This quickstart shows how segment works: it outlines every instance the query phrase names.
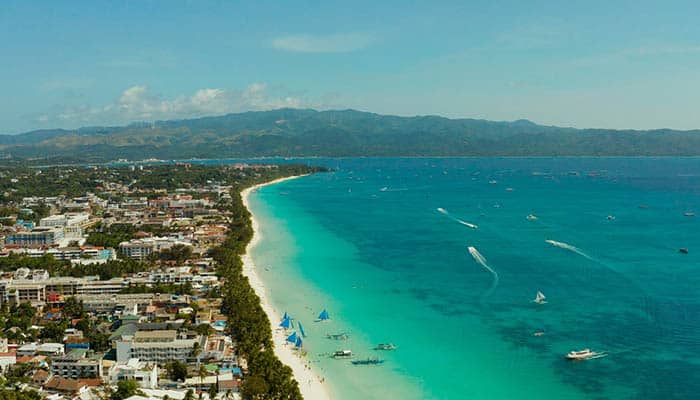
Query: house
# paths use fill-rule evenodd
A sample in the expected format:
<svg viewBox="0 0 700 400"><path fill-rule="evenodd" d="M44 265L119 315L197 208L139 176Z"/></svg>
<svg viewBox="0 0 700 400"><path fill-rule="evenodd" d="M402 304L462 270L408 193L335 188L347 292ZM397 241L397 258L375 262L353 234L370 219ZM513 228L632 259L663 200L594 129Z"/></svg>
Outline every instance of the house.
<svg viewBox="0 0 700 400"><path fill-rule="evenodd" d="M87 378L98 378L102 376L102 365L100 359L94 359L86 358L87 349L74 349L64 356L55 358L52 361L50 368L52 374L59 377L76 379Z"/></svg>
<svg viewBox="0 0 700 400"><path fill-rule="evenodd" d="M154 331L136 331L130 340L116 340L117 362L125 362L132 358L137 358L143 361L165 364L173 360L184 361L190 356L194 347L200 340L199 338L191 339L180 339L177 335L177 331L171 330L158 330Z"/></svg>
<svg viewBox="0 0 700 400"><path fill-rule="evenodd" d="M16 364L16 353L12 352L3 352L1 353L0 354L0 374L6 372L9 368L11 366Z"/></svg>
<svg viewBox="0 0 700 400"><path fill-rule="evenodd" d="M58 377L51 377L45 384L43 388L47 391L70 395L72 396L79 395L86 392L89 386L84 382L74 379L69 379Z"/></svg>
<svg viewBox="0 0 700 400"><path fill-rule="evenodd" d="M39 369L33 374L32 379L32 384L39 387L44 386L49 379L50 375L48 371L41 369Z"/></svg>

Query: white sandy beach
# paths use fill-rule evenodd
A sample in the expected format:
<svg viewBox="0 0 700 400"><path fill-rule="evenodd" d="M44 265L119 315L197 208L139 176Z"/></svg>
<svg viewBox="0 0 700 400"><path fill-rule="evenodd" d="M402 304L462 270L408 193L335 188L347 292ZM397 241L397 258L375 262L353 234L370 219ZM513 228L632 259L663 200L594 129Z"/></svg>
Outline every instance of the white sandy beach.
<svg viewBox="0 0 700 400"><path fill-rule="evenodd" d="M257 295L261 298L261 305L270 320L273 334L274 350L278 358L285 364L291 367L304 398L310 400L318 400L331 399L329 392L322 382L320 377L305 363L304 359L295 353L291 346L285 346L286 338L285 332L277 327L282 315L272 306L263 282L257 273L255 264L250 254L252 248L254 248L261 238L258 222L251 210L252 227L254 232L252 240L247 246L246 253L243 257L243 272L248 278ZM241 195L244 206L250 211L249 198L250 193L261 187L304 176L304 175L282 178L242 190Z"/></svg>

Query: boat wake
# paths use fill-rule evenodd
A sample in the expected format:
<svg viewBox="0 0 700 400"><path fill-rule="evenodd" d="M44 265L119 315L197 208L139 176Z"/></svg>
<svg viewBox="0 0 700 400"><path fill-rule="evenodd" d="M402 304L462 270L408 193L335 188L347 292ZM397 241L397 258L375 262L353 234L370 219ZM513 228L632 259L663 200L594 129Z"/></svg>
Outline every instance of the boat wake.
<svg viewBox="0 0 700 400"><path fill-rule="evenodd" d="M575 253L592 261L596 261L595 259L584 252L578 248L572 245L563 242L559 242L554 240L547 239L545 242L552 245Z"/></svg>
<svg viewBox="0 0 700 400"><path fill-rule="evenodd" d="M476 248L472 246L468 246L468 250L470 254L476 262L482 266L485 270L492 274L493 278L492 284L488 292L484 295L486 296L490 295L499 283L499 276L497 272L492 268L488 264L485 258Z"/></svg>
<svg viewBox="0 0 700 400"><path fill-rule="evenodd" d="M438 206L437 211L446 216L452 220L460 224L468 227L472 229L477 229L478 225L470 223L466 221L460 219L453 216L446 210L443 208L439 207Z"/></svg>

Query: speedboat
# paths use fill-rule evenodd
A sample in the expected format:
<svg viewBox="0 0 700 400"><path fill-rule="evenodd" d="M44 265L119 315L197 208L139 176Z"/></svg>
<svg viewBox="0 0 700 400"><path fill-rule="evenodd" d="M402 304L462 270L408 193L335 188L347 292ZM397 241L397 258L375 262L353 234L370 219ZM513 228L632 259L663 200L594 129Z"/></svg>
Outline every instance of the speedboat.
<svg viewBox="0 0 700 400"><path fill-rule="evenodd" d="M680 247L679 252L683 254L688 254L688 249L686 248L681 248Z"/></svg>
<svg viewBox="0 0 700 400"><path fill-rule="evenodd" d="M538 218L537 216L533 214L529 214L526 218L528 220L537 220Z"/></svg>
<svg viewBox="0 0 700 400"><path fill-rule="evenodd" d="M685 211L684 216L689 217L694 217L695 215L695 213L693 212L686 212Z"/></svg>
<svg viewBox="0 0 700 400"><path fill-rule="evenodd" d="M374 347L374 350L394 350L397 348L394 344L390 343L381 343Z"/></svg>
<svg viewBox="0 0 700 400"><path fill-rule="evenodd" d="M608 215L607 218L609 220L614 220L617 218L613 215Z"/></svg>
<svg viewBox="0 0 700 400"><path fill-rule="evenodd" d="M490 184L494 185L498 183L496 180L490 180L489 183Z"/></svg>
<svg viewBox="0 0 700 400"><path fill-rule="evenodd" d="M334 358L343 358L352 357L353 354L351 350L337 350L339 351L335 351L332 356Z"/></svg>
<svg viewBox="0 0 700 400"><path fill-rule="evenodd" d="M351 361L353 365L378 365L384 363L384 360L383 360L376 358L366 358L368 359L359 360L355 360Z"/></svg>
<svg viewBox="0 0 700 400"><path fill-rule="evenodd" d="M607 354L604 353L592 351L588 349L577 351L572 351L566 354L566 358L570 360L586 360L596 358L603 357Z"/></svg>

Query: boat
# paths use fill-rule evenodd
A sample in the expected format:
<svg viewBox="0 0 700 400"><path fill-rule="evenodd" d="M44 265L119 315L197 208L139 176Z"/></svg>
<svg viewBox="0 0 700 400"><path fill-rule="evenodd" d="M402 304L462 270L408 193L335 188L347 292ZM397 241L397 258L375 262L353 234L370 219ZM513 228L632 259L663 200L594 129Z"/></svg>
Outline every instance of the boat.
<svg viewBox="0 0 700 400"><path fill-rule="evenodd" d="M293 332L292 333L292 334L288 336L286 340L291 343L296 343L298 336L296 332L297 331Z"/></svg>
<svg viewBox="0 0 700 400"><path fill-rule="evenodd" d="M688 254L688 249L686 248L681 248L680 247L679 252L683 254Z"/></svg>
<svg viewBox="0 0 700 400"><path fill-rule="evenodd" d="M514 190L513 188L509 187L505 189L507 192L513 192Z"/></svg>
<svg viewBox="0 0 700 400"><path fill-rule="evenodd" d="M356 360L351 361L353 365L378 365L384 363L384 360L376 358L366 358L368 359Z"/></svg>
<svg viewBox="0 0 700 400"><path fill-rule="evenodd" d="M607 218L607 220L615 220L616 218L616 217L612 215L608 215Z"/></svg>
<svg viewBox="0 0 700 400"><path fill-rule="evenodd" d="M295 343L294 349L300 349L303 345L303 343L301 337L297 336Z"/></svg>
<svg viewBox="0 0 700 400"><path fill-rule="evenodd" d="M352 357L353 355L352 351L350 350L337 350L339 351L335 351L332 356L334 358L343 358Z"/></svg>
<svg viewBox="0 0 700 400"><path fill-rule="evenodd" d="M391 343L381 343L374 347L374 350L394 350L398 347L397 346Z"/></svg>
<svg viewBox="0 0 700 400"><path fill-rule="evenodd" d="M341 333L337 334L328 334L326 335L328 339L339 340L347 340L349 337L350 336L345 333Z"/></svg>
<svg viewBox="0 0 700 400"><path fill-rule="evenodd" d="M306 337L306 335L302 325L301 322L298 322L298 328L302 337Z"/></svg>
<svg viewBox="0 0 700 400"><path fill-rule="evenodd" d="M321 313L319 315L317 321L325 321L330 319L329 313L328 313L326 309L323 309Z"/></svg>
<svg viewBox="0 0 700 400"><path fill-rule="evenodd" d="M496 180L490 180L489 183L490 184L494 185L498 183L497 182Z"/></svg>
<svg viewBox="0 0 700 400"><path fill-rule="evenodd" d="M291 325L291 319L288 317L283 319L279 326L285 329L289 329Z"/></svg>
<svg viewBox="0 0 700 400"><path fill-rule="evenodd" d="M545 304L547 303L546 298L546 296L540 291L538 291L534 300L532 301L538 304Z"/></svg>
<svg viewBox="0 0 700 400"><path fill-rule="evenodd" d="M545 332L543 331L537 331L532 334L532 335L536 337L540 337L545 335Z"/></svg>
<svg viewBox="0 0 700 400"><path fill-rule="evenodd" d="M695 213L693 212L686 212L685 211L684 216L689 217L694 217L695 215Z"/></svg>
<svg viewBox="0 0 700 400"><path fill-rule="evenodd" d="M570 360L585 360L604 357L607 355L605 352L596 352L589 349L585 349L578 351L571 351L567 353L565 357Z"/></svg>
<svg viewBox="0 0 700 400"><path fill-rule="evenodd" d="M379 190L382 192L386 192L388 189L388 187L384 186L386 187L383 187Z"/></svg>
<svg viewBox="0 0 700 400"><path fill-rule="evenodd" d="M526 218L528 220L537 220L538 218L537 216L533 214L529 214Z"/></svg>

